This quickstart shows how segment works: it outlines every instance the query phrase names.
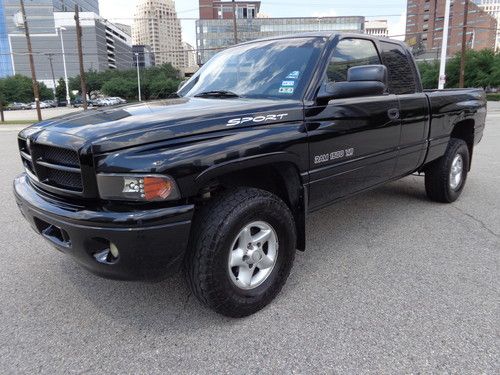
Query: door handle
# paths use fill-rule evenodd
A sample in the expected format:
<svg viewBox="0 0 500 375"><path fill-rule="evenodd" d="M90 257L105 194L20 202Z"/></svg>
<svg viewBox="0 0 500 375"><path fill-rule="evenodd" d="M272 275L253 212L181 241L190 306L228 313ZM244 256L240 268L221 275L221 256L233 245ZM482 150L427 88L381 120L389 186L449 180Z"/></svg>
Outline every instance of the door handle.
<svg viewBox="0 0 500 375"><path fill-rule="evenodd" d="M387 113L390 120L395 120L399 119L400 115L399 109L395 108L391 108L393 109L389 109Z"/></svg>

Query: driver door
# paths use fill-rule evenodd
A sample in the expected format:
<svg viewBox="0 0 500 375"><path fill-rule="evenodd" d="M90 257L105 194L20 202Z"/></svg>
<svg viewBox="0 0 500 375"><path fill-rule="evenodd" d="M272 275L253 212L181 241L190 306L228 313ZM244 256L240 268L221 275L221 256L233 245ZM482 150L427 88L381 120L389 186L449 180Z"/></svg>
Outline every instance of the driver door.
<svg viewBox="0 0 500 375"><path fill-rule="evenodd" d="M306 109L305 118L308 131L310 154L310 190L309 203L311 211L327 205L336 200L379 184L390 179L393 175L396 163L401 129L399 118L399 103L396 95L367 96L332 100L328 104L314 106ZM324 83L346 81L348 69L355 66L382 64L373 40L360 38L341 39L333 52L325 76Z"/></svg>

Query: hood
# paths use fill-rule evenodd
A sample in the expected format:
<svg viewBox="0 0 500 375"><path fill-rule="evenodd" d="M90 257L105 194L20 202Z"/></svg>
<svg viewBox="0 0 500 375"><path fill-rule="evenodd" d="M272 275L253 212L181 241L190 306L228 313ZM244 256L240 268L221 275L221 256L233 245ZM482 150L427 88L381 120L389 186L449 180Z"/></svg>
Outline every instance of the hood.
<svg viewBox="0 0 500 375"><path fill-rule="evenodd" d="M94 109L60 117L42 122L24 130L21 135L45 139L51 138L49 134L64 134L73 139L80 139L80 145L92 146L95 152L105 152L137 145L235 128L298 120L302 118L302 102L291 100L268 100L237 98L225 99L181 98L141 104L129 105L106 109Z"/></svg>

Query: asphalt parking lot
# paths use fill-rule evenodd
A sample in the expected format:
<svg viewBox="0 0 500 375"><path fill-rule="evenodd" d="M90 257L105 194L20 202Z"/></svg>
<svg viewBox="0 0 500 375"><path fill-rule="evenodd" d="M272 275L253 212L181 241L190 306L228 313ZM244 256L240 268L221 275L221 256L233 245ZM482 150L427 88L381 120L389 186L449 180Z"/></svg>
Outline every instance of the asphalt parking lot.
<svg viewBox="0 0 500 375"><path fill-rule="evenodd" d="M203 307L192 297L180 276L155 284L118 282L101 279L82 270L69 258L55 251L30 229L18 212L11 191L11 181L21 170L16 144L16 128L0 127L0 157L2 209L0 222L0 374L30 373L60 374L187 373L213 374L232 373L491 373L500 373L500 238L500 106L492 103L484 140L476 150L467 186L460 200L451 205L433 204L425 198L423 178L411 176L315 213L308 220L308 251L297 254L294 269L282 293L268 308L249 318L238 320L221 317Z"/></svg>

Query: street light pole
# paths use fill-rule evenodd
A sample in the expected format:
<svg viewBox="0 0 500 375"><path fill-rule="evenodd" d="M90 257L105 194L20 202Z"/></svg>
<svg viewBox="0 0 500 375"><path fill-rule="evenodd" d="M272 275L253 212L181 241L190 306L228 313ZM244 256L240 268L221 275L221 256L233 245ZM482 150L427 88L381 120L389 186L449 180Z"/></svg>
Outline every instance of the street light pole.
<svg viewBox="0 0 500 375"><path fill-rule="evenodd" d="M66 60L64 43L63 38L63 30L67 30L63 27L59 27L58 29L60 34L61 43L63 60L64 74L65 83L66 87L66 96L67 106L69 106L71 100L69 90L69 86L67 70Z"/></svg>
<svg viewBox="0 0 500 375"><path fill-rule="evenodd" d="M442 44L441 53L440 70L439 75L439 82L438 89L443 90L446 82L446 63L447 51L449 28L449 22L450 14L451 0L446 0L445 9L444 21L443 30Z"/></svg>
<svg viewBox="0 0 500 375"><path fill-rule="evenodd" d="M140 102L142 101L141 88L140 70L139 65L139 53L135 53L136 59L137 78L138 84L138 98Z"/></svg>

